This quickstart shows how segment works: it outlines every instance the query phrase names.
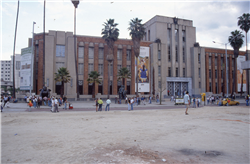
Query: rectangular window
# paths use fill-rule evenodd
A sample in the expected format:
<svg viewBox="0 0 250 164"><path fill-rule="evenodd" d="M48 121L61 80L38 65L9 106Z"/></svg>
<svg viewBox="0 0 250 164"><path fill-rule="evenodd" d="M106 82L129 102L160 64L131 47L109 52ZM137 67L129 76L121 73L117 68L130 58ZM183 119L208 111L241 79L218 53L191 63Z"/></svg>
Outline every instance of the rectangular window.
<svg viewBox="0 0 250 164"><path fill-rule="evenodd" d="M199 75L199 78L201 78L201 69L199 67L198 71Z"/></svg>
<svg viewBox="0 0 250 164"><path fill-rule="evenodd" d="M209 69L209 78L211 78L211 69Z"/></svg>
<svg viewBox="0 0 250 164"><path fill-rule="evenodd" d="M131 70L131 65L127 65L127 68L130 72Z"/></svg>
<svg viewBox="0 0 250 164"><path fill-rule="evenodd" d="M217 66L217 57L215 57L215 66Z"/></svg>
<svg viewBox="0 0 250 164"><path fill-rule="evenodd" d="M221 57L221 66L223 70L224 62L224 57Z"/></svg>
<svg viewBox="0 0 250 164"><path fill-rule="evenodd" d="M100 75L103 75L103 64L98 64L98 71Z"/></svg>
<svg viewBox="0 0 250 164"><path fill-rule="evenodd" d="M88 66L88 73L92 73L90 72L94 71L94 67L93 63L89 63Z"/></svg>
<svg viewBox="0 0 250 164"><path fill-rule="evenodd" d="M78 74L83 74L84 66L83 68L84 64L82 63L78 63Z"/></svg>
<svg viewBox="0 0 250 164"><path fill-rule="evenodd" d="M89 59L93 59L94 57L94 48L93 47L89 47L89 54L88 55Z"/></svg>
<svg viewBox="0 0 250 164"><path fill-rule="evenodd" d="M199 88L201 88L201 82L199 82Z"/></svg>
<svg viewBox="0 0 250 164"><path fill-rule="evenodd" d="M175 29L175 41L177 46L178 42L178 35L179 37L178 33L178 29Z"/></svg>
<svg viewBox="0 0 250 164"><path fill-rule="evenodd" d="M186 41L185 36L185 32L186 31L182 30L182 39L184 43Z"/></svg>
<svg viewBox="0 0 250 164"><path fill-rule="evenodd" d="M215 70L215 77L217 80L217 70Z"/></svg>
<svg viewBox="0 0 250 164"><path fill-rule="evenodd" d="M211 66L211 56L209 56L209 66Z"/></svg>
<svg viewBox="0 0 250 164"><path fill-rule="evenodd" d="M104 48L99 48L98 57L99 59L103 59L104 57Z"/></svg>
<svg viewBox="0 0 250 164"><path fill-rule="evenodd" d="M185 63L185 46L183 44L183 63Z"/></svg>
<svg viewBox="0 0 250 164"><path fill-rule="evenodd" d="M78 53L78 57L80 58L84 58L84 47L83 46L79 46Z"/></svg>
<svg viewBox="0 0 250 164"><path fill-rule="evenodd" d="M178 77L178 68L176 68L176 77Z"/></svg>
<svg viewBox="0 0 250 164"><path fill-rule="evenodd" d="M209 84L209 92L213 91L212 90L211 86L212 88L211 83L211 81Z"/></svg>
<svg viewBox="0 0 250 164"><path fill-rule="evenodd" d="M122 50L120 49L118 49L117 54L117 60L122 60Z"/></svg>
<svg viewBox="0 0 250 164"><path fill-rule="evenodd" d="M126 51L127 55L127 61L131 61L131 50L128 50Z"/></svg>
<svg viewBox="0 0 250 164"><path fill-rule="evenodd" d="M65 57L65 45L56 45L56 56L59 57Z"/></svg>
<svg viewBox="0 0 250 164"><path fill-rule="evenodd" d="M168 76L171 77L171 67L168 67Z"/></svg>
<svg viewBox="0 0 250 164"><path fill-rule="evenodd" d="M178 46L176 46L176 62L178 62Z"/></svg>
<svg viewBox="0 0 250 164"><path fill-rule="evenodd" d="M117 65L117 74L122 67L122 65Z"/></svg>
<svg viewBox="0 0 250 164"><path fill-rule="evenodd" d="M170 63L171 59L171 50L170 52L171 48L170 50L170 44L168 47L168 60Z"/></svg>
<svg viewBox="0 0 250 164"><path fill-rule="evenodd" d="M158 80L158 87L161 88L162 86L160 85L162 85L160 80L159 82Z"/></svg>
<svg viewBox="0 0 250 164"><path fill-rule="evenodd" d="M161 76L161 66L158 66L158 76Z"/></svg>
<svg viewBox="0 0 250 164"><path fill-rule="evenodd" d="M161 61L161 52L162 51L158 50L158 61Z"/></svg>
<svg viewBox="0 0 250 164"><path fill-rule="evenodd" d="M65 67L64 64L64 62L56 62L56 72L57 72L59 68L64 67Z"/></svg>
<svg viewBox="0 0 250 164"><path fill-rule="evenodd" d="M200 52L198 55L198 61L199 65L201 60L200 59Z"/></svg>
<svg viewBox="0 0 250 164"><path fill-rule="evenodd" d="M183 68L183 77L185 77L185 68Z"/></svg>

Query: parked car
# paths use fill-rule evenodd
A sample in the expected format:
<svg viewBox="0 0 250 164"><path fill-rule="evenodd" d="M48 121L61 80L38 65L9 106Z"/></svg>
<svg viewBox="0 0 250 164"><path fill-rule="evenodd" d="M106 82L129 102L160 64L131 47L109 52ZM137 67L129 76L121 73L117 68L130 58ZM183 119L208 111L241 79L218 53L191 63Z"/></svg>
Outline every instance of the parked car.
<svg viewBox="0 0 250 164"><path fill-rule="evenodd" d="M240 104L239 101L235 101L234 99L228 98L224 98L222 101L222 105L225 105L226 106L228 102L228 105L239 105ZM219 102L216 103L219 104Z"/></svg>

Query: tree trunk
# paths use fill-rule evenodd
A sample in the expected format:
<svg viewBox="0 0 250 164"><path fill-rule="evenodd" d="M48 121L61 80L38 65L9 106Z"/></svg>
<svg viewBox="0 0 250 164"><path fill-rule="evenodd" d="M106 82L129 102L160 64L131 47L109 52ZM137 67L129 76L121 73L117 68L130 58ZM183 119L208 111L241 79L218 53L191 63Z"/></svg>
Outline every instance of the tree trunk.
<svg viewBox="0 0 250 164"><path fill-rule="evenodd" d="M239 51L240 50L235 49L234 52L234 73L233 77L234 76L233 80L233 84L232 95L233 95L235 91L236 93L236 87L237 89L236 85L237 87L237 59Z"/></svg>
<svg viewBox="0 0 250 164"><path fill-rule="evenodd" d="M136 57L136 95L138 95L138 72L137 67L138 69L138 57Z"/></svg>
<svg viewBox="0 0 250 164"><path fill-rule="evenodd" d="M61 92L60 96L63 97L64 93L64 82L62 80L61 85Z"/></svg>

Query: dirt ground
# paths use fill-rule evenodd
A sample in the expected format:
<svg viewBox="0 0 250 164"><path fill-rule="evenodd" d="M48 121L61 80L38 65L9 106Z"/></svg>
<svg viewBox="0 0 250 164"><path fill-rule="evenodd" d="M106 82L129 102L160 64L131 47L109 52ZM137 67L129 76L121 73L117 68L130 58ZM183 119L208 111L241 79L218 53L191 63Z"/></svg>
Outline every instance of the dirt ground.
<svg viewBox="0 0 250 164"><path fill-rule="evenodd" d="M136 163L140 164L157 163L249 163L249 107L204 107L202 108L189 108L189 115L184 115L185 109L169 109L130 111L90 112L64 112L56 113L42 112L2 113L1 120L2 125L1 158L1 163L82 163L91 164L100 163L129 164Z"/></svg>

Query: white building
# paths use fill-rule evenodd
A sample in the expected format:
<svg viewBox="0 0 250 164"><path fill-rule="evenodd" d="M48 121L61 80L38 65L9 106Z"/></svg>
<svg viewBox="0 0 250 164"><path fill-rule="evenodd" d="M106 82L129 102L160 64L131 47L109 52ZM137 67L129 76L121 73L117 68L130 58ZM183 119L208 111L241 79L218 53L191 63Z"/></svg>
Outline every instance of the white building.
<svg viewBox="0 0 250 164"><path fill-rule="evenodd" d="M1 81L5 81L7 82L11 81L11 60L2 60L1 63Z"/></svg>

